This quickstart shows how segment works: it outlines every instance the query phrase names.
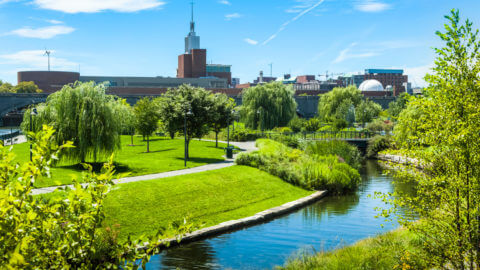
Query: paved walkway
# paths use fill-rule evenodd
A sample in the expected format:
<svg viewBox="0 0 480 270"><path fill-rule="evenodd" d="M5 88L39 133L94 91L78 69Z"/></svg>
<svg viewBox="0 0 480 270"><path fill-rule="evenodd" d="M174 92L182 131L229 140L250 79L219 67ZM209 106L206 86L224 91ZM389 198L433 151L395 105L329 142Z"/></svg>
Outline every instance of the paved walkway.
<svg viewBox="0 0 480 270"><path fill-rule="evenodd" d="M169 177L197 173L207 171L216 170L228 167L235 165L234 161L237 154L236 153L232 159L227 159L224 161L186 169L146 175L130 177L123 178L114 180L114 184L121 184L134 182L151 180ZM255 142L231 142L231 144L239 148L245 152L250 152L256 150ZM73 185L64 185L62 186L57 186L34 189L31 193L33 195L37 195L50 193L54 191L58 188L63 188L68 187L73 188ZM88 184L83 184L84 186Z"/></svg>

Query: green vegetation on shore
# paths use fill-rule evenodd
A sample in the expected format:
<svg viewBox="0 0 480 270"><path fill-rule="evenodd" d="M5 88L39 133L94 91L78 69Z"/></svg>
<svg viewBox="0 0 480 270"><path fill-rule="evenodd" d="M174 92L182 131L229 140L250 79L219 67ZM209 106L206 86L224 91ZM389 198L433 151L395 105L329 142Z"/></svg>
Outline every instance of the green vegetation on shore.
<svg viewBox="0 0 480 270"><path fill-rule="evenodd" d="M105 204L106 226L120 225L120 238L124 240L127 235L131 235L134 239L143 235L149 236L153 235L161 228L166 227L173 222L182 222L185 217L196 226L203 225L208 227L226 221L246 217L262 211L312 194L312 192L291 185L274 176L256 169L243 166L234 166L218 170L148 181L137 182L117 185L107 197Z"/></svg>
<svg viewBox="0 0 480 270"><path fill-rule="evenodd" d="M365 239L358 242L353 245L327 252L320 252L312 256L308 254L301 255L288 261L283 267L278 267L278 269L288 270L293 269L326 269L330 270L341 269L347 269L351 270L360 269L424 269L427 267L414 254L419 251L420 242L417 236L405 229L399 229L394 231L374 237Z"/></svg>
<svg viewBox="0 0 480 270"><path fill-rule="evenodd" d="M183 159L184 155L183 149L184 141L180 139L169 139L162 137L155 137L151 138L150 143L151 153L145 153L145 148L146 142L142 141L142 137L134 137L134 146L129 146L131 142L130 136L122 136L122 149L115 154L114 158L115 168L118 173L129 173L129 176L143 175L183 169L184 167ZM196 140L191 142L190 150L191 156L187 164L188 168L195 167L207 164L223 161L224 150L225 144L219 144L219 148L215 148L215 142L199 141ZM43 187L68 184L72 183L72 175L81 180L81 174L86 170L79 164L74 164L74 162L66 162L62 161L52 168L52 178L41 178L35 182L35 187ZM23 164L29 160L29 143L24 143L13 146L13 150L16 155L16 161ZM98 164L95 169L99 170L102 164ZM87 159L87 162L91 161Z"/></svg>
<svg viewBox="0 0 480 270"><path fill-rule="evenodd" d="M342 160L339 156L328 153L323 154L315 152L313 147L310 155L299 149L293 149L279 142L266 139L259 139L256 143L259 150L251 153L240 153L236 160L237 164L258 168L271 174L279 177L285 181L307 189L326 190L335 194L340 194L354 190L358 185L360 181L360 176L357 170L356 170Z"/></svg>

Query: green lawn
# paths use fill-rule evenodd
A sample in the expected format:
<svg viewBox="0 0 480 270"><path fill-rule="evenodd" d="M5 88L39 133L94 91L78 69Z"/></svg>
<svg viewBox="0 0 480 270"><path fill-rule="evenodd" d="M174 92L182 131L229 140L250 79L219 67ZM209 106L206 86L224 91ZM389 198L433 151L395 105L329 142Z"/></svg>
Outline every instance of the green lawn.
<svg viewBox="0 0 480 270"><path fill-rule="evenodd" d="M134 137L134 146L130 146L130 136L122 136L122 149L115 154L115 160L117 172L122 173L128 172L132 176L143 175L183 169L184 165L183 157L184 155L184 142L181 138L173 140L161 137L152 137L150 144L150 153L146 153L146 142L142 141L142 137ZM190 159L187 165L188 168L223 161L224 150L225 144L219 144L219 148L215 148L215 142L192 140L190 144ZM70 184L72 176L80 177L84 168L78 164L69 164L64 162L59 164L54 168L52 168L52 179L47 178L41 179L35 183L35 187L41 187ZM17 156L17 161L21 163L29 160L29 143L24 143L13 146L13 150ZM101 164L95 167L101 168Z"/></svg>
<svg viewBox="0 0 480 270"><path fill-rule="evenodd" d="M189 217L189 222L198 225L211 226L226 221L250 216L256 213L309 195L314 193L291 185L274 176L254 168L242 166L233 166L228 168L200 173L147 181L116 185L105 201L106 225L120 224L121 239L123 239L129 234L135 237L154 234L161 227L166 227L174 221L183 221L183 217Z"/></svg>

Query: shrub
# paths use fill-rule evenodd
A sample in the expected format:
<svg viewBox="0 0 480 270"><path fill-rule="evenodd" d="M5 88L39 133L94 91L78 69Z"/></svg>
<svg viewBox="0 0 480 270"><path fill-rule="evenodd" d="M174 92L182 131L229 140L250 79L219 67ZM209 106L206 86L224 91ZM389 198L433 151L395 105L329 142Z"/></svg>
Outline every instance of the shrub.
<svg viewBox="0 0 480 270"><path fill-rule="evenodd" d="M354 168L359 169L361 165L362 157L360 152L358 148L344 141L336 140L329 141L322 141L308 142L303 146L306 153L309 155L323 156L328 155L335 155L339 157L343 160L348 164Z"/></svg>
<svg viewBox="0 0 480 270"><path fill-rule="evenodd" d="M237 158L236 163L240 165L245 165L258 168L278 177L287 182L308 189L325 189L334 194L340 194L355 189L358 185L360 181L360 176L358 172L347 164L339 160L338 156L330 155L308 155L304 151L297 149L293 149L281 143L272 140L264 139L259 139L257 142L258 151L240 154Z"/></svg>
<svg viewBox="0 0 480 270"><path fill-rule="evenodd" d="M383 131L387 133L391 132L393 129L393 122L386 120L377 119L372 122L371 122L366 125L366 129L374 133L378 133Z"/></svg>
<svg viewBox="0 0 480 270"><path fill-rule="evenodd" d="M301 131L304 125L305 121L304 119L298 117L294 117L289 123L288 126L292 131L293 132L297 133Z"/></svg>
<svg viewBox="0 0 480 270"><path fill-rule="evenodd" d="M312 118L305 122L304 126L304 130L308 132L314 132L318 130L321 126L321 121L316 118Z"/></svg>
<svg viewBox="0 0 480 270"><path fill-rule="evenodd" d="M276 136L271 136L270 139L272 139L278 142L282 143L287 146L293 148L299 148L300 144L300 140L296 137L295 136L279 135L274 135Z"/></svg>
<svg viewBox="0 0 480 270"><path fill-rule="evenodd" d="M369 140L367 150L367 157L372 158L377 156L378 152L382 151L391 147L392 145L392 140L390 136L386 136L376 135Z"/></svg>

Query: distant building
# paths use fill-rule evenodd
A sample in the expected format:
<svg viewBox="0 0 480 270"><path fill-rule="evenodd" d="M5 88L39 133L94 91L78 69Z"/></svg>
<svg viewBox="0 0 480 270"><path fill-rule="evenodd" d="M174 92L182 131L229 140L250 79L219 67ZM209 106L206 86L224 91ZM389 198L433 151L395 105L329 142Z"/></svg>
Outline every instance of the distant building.
<svg viewBox="0 0 480 270"><path fill-rule="evenodd" d="M345 87L350 85L354 85L358 88L363 81L365 80L365 76L362 74L360 75L352 75L342 76L338 77L337 81L339 81L339 86L341 86Z"/></svg>
<svg viewBox="0 0 480 270"><path fill-rule="evenodd" d="M206 72L208 77L214 77L226 79L229 85L233 87L232 80L231 65L211 64L207 64L206 67Z"/></svg>
<svg viewBox="0 0 480 270"><path fill-rule="evenodd" d="M300 83L302 84L311 82L316 80L316 79L315 75L300 75L302 76L297 76L297 81L295 82Z"/></svg>
<svg viewBox="0 0 480 270"><path fill-rule="evenodd" d="M365 80L374 79L380 82L385 89L390 84L393 88L393 96L397 96L401 93L406 91L404 83L408 83L408 76L403 74L404 71L400 69L365 69Z"/></svg>
<svg viewBox="0 0 480 270"><path fill-rule="evenodd" d="M236 86L240 84L240 78L232 78L232 84L231 82L232 88L236 88Z"/></svg>
<svg viewBox="0 0 480 270"><path fill-rule="evenodd" d="M259 76L255 81L254 79L254 84L265 83L272 82L270 81L274 81L278 78L276 77L265 77L263 71L260 71Z"/></svg>

